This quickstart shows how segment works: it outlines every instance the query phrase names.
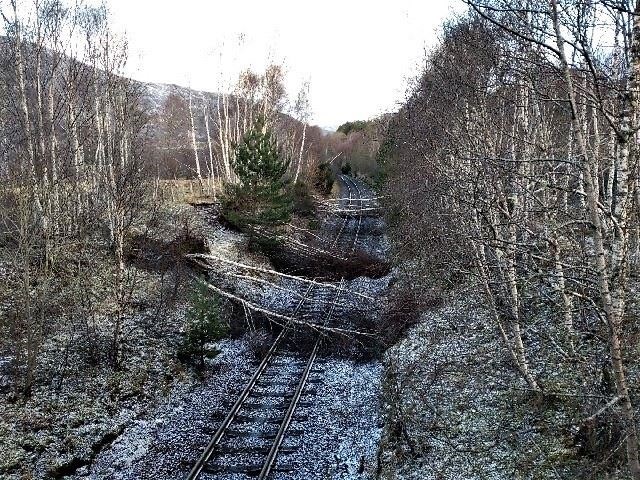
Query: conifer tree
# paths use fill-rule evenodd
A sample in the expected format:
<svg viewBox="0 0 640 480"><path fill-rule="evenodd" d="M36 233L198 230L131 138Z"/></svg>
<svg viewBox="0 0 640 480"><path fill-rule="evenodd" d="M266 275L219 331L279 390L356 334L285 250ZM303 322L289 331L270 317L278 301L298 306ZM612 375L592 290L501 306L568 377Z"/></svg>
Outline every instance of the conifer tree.
<svg viewBox="0 0 640 480"><path fill-rule="evenodd" d="M239 180L238 184L227 186L227 195L224 201L224 209L226 218L242 229L252 230L252 226L260 225L267 226L281 225L289 220L292 206L291 196L287 189L288 181L285 176L290 163L284 159L276 137L266 124L263 118L259 118L254 125L244 136L241 143L236 146L232 163L235 172Z"/></svg>
<svg viewBox="0 0 640 480"><path fill-rule="evenodd" d="M211 295L206 286L199 284L191 294L191 303L187 312L187 321L186 330L181 344L179 348L179 357L186 361L195 361L198 368L202 370L205 365L205 358L216 356L220 351L211 348L207 348L207 344L222 339L227 333L228 327L222 322L217 298Z"/></svg>

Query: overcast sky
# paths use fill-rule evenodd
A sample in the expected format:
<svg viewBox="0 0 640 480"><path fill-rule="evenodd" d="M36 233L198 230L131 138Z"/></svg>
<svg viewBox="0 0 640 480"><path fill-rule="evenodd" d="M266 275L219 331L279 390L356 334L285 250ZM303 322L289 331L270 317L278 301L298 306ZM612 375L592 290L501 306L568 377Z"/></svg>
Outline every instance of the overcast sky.
<svg viewBox="0 0 640 480"><path fill-rule="evenodd" d="M329 0L313 2L301 0L108 0L116 28L127 33L130 50L129 75L144 81L174 83L202 90L217 91L220 84L236 78L239 71L249 66L260 71L269 60L285 63L289 90L293 97L303 81L310 80L312 122L324 127L336 127L347 120L366 119L387 111L393 111L404 94L408 78L414 75L425 50L434 44L438 26L447 15L462 8L460 0L413 0L371 1Z"/></svg>

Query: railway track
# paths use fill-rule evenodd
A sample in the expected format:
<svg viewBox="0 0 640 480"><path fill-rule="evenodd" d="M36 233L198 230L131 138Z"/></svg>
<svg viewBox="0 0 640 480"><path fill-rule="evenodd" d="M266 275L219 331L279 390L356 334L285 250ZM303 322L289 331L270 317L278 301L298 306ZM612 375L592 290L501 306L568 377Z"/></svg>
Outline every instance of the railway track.
<svg viewBox="0 0 640 480"><path fill-rule="evenodd" d="M341 174L339 177L347 188L348 197L344 197L339 200L339 208L338 212L350 212L352 208L353 197L354 191L349 183L345 180L346 176ZM349 214L340 215L344 218L343 219L340 227L332 244L332 248L336 248L338 245L344 231L348 224L349 220Z"/></svg>
<svg viewBox="0 0 640 480"><path fill-rule="evenodd" d="M305 422L313 410L313 397L316 393L314 386L321 382L317 360L321 342L320 336L315 340L310 354L304 358L286 351L285 346L289 334L294 331L292 319L283 328L224 418L219 419L216 430L211 432L210 441L188 474L187 480L214 478L218 479L231 478L235 479L246 478L266 479L276 473L295 473L297 465L286 458L295 458L302 439L303 431L291 426L298 422ZM343 220L331 247L344 251L348 255L353 255L357 247L363 223L363 217L376 208L370 195L358 182L345 175L339 175L340 180L346 189L346 195L336 201L335 215ZM323 318L326 325L335 313L340 315L346 301L340 297L347 293L342 279L336 289L330 289L320 283L310 283L291 317L312 324L318 319Z"/></svg>
<svg viewBox="0 0 640 480"><path fill-rule="evenodd" d="M362 228L364 217L378 210L375 200L357 181L347 175L341 174L338 177L345 186L347 190L347 196L340 199L337 212L343 219L342 223L333 242L333 247L341 246L353 254L358 246L358 242ZM350 230L352 234L347 240L344 235L345 230ZM347 228L351 222L356 223L352 228Z"/></svg>
<svg viewBox="0 0 640 480"><path fill-rule="evenodd" d="M300 445L284 445L287 435L294 440L303 433L290 428L298 410L311 408L311 402L302 400L315 394L315 389L308 387L321 381L313 375L322 372L315 366L322 339L317 339L305 362L282 348L285 338L290 333L290 324L283 328L240 395L214 433L204 451L187 476L187 480L210 478L223 478L227 475L242 475L253 478L266 479L275 471L288 472L295 470L295 465L278 463L279 453L293 454Z"/></svg>
<svg viewBox="0 0 640 480"><path fill-rule="evenodd" d="M362 194L361 190L355 181L343 174L342 178L347 184L347 185L351 184L356 193L357 197L359 201L357 207L357 226L355 230L351 244L351 254L355 251L362 224L363 214L362 210L363 208L363 203L366 199ZM353 209L350 202L350 210Z"/></svg>
<svg viewBox="0 0 640 480"><path fill-rule="evenodd" d="M322 373L315 365L323 337L317 337L311 352L305 361L283 349L286 338L294 329L290 320L283 328L272 344L243 390L212 436L204 451L187 476L187 480L210 477L219 478L227 474L243 475L261 480L268 478L273 471L289 472L295 470L295 465L277 463L279 453L295 453L298 446L292 444L283 449L285 437L300 437L302 432L289 429L299 408L312 408L311 401L302 401L304 396L313 396L317 392L307 385L320 383L320 378L311 378L314 373ZM310 284L293 313L303 319L324 316L325 322L330 320L343 291L341 282L333 301L318 310L318 302L308 302L315 286Z"/></svg>

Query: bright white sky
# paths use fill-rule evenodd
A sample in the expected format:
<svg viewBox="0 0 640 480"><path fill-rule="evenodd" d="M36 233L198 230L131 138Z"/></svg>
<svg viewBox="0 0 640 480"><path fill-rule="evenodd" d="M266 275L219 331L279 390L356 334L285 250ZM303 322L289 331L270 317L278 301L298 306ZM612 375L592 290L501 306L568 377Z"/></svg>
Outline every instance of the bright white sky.
<svg viewBox="0 0 640 480"><path fill-rule="evenodd" d="M447 15L463 9L461 0L328 0L312 2L297 0L108 0L116 29L127 33L130 50L129 76L145 81L174 83L202 90L216 91L236 78L239 71L249 66L259 72L270 59L285 64L290 95L294 98L303 81L310 80L312 122L324 127L336 127L347 120L366 119L395 109L404 95L408 79L414 75L425 49L434 45L438 26ZM239 36L245 37L240 45Z"/></svg>

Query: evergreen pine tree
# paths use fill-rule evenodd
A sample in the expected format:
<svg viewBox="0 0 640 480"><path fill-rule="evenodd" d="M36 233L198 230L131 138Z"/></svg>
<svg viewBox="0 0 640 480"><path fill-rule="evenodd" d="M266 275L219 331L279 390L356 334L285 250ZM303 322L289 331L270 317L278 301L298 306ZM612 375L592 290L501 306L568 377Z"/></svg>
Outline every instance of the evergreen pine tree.
<svg viewBox="0 0 640 480"><path fill-rule="evenodd" d="M284 159L275 135L266 125L261 117L255 124L244 136L240 144L236 146L232 165L239 180L239 184L227 186L228 192L223 205L226 218L240 228L251 230L251 226L259 225L272 226L284 224L289 220L292 206L291 196L287 189L288 182L285 177L288 167L288 162Z"/></svg>
<svg viewBox="0 0 640 480"><path fill-rule="evenodd" d="M179 349L179 356L186 361L197 361L198 368L203 370L205 363L205 358L217 355L219 351L207 348L207 343L219 340L225 336L228 330L227 326L221 321L217 300L204 285L198 284L191 295L191 300L187 315L186 331Z"/></svg>

